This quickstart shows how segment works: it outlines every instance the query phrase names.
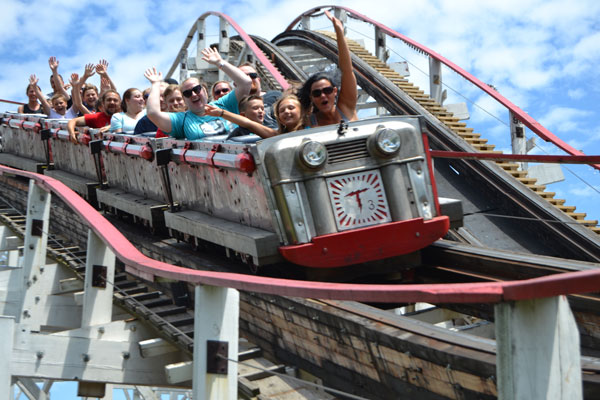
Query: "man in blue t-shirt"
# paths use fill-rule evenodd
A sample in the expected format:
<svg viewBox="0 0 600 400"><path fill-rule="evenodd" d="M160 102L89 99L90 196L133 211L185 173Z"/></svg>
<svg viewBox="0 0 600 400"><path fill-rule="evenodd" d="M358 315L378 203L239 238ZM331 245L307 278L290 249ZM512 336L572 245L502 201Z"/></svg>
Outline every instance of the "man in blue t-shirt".
<svg viewBox="0 0 600 400"><path fill-rule="evenodd" d="M206 87L198 78L187 78L181 85L181 89L188 111L177 113L169 113L160 110L160 83L162 79L162 73L157 72L155 68L147 70L144 75L151 82L152 86L147 102L147 114L150 119L159 129L173 137L179 139L195 140L200 139L207 135L222 134L228 133L229 126L222 118L205 115L204 107L208 102L208 95ZM244 72L223 60L218 52L210 47L202 51L203 59L209 63L217 66L225 72L235 83L235 90L211 104L234 113L239 113L238 106L238 101L249 93L252 86L252 80Z"/></svg>

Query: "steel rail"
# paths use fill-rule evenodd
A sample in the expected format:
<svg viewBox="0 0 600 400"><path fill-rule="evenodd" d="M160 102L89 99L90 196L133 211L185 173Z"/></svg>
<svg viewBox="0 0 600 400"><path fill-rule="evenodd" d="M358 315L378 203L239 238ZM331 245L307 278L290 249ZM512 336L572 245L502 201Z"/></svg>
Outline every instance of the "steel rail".
<svg viewBox="0 0 600 400"><path fill-rule="evenodd" d="M483 153L449 151L431 150L430 153L433 158L442 158L461 159L478 160L501 161L526 162L547 163L576 164L587 164L600 162L600 156L596 156L576 155L572 156L558 155L540 155L518 154L505 154Z"/></svg>
<svg viewBox="0 0 600 400"><path fill-rule="evenodd" d="M289 86L287 81L262 52L249 35L230 17L222 12L210 11L201 15L196 21L202 21L211 15L216 16L228 22L239 35L261 63L281 86L285 91ZM170 77L174 72L178 65L180 56L187 48L197 30L197 24L194 23L178 53L177 57L165 77Z"/></svg>
<svg viewBox="0 0 600 400"><path fill-rule="evenodd" d="M348 300L371 302L403 302L458 303L496 303L505 301L529 299L562 295L594 292L600 290L600 269L573 272L519 281L506 282L408 285L351 284L291 280L262 277L242 274L196 270L175 266L146 257L131 244L123 234L82 198L61 182L50 177L0 165L0 174L14 175L32 179L45 190L55 194L67 204L104 242L125 265L128 272L144 279L151 281L159 277L192 283L232 288L245 291L250 291L287 296L323 299Z"/></svg>
<svg viewBox="0 0 600 400"><path fill-rule="evenodd" d="M1 102L12 104L21 105L25 105L26 103L19 102L10 100L2 99L0 99L0 103Z"/></svg>
<svg viewBox="0 0 600 400"><path fill-rule="evenodd" d="M559 138L526 113L495 90L465 70L444 57L423 45L366 16L346 7L333 5L325 5L310 9L299 16L290 23L285 31L290 31L304 17L309 16L326 8L337 8L345 11L350 17L373 25L378 28L389 36L400 40L424 53L445 65L489 95L513 113L521 122L542 139L555 145L571 155L585 155L584 153L574 148ZM600 169L600 164L588 164L596 169Z"/></svg>

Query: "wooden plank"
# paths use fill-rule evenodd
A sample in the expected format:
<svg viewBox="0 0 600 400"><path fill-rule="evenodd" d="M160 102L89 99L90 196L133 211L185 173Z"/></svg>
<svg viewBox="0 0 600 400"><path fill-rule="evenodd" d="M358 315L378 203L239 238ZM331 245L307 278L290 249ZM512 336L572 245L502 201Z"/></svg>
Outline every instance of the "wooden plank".
<svg viewBox="0 0 600 400"><path fill-rule="evenodd" d="M156 356L177 351L177 348L170 343L165 340L161 338L155 338L142 341L138 343L141 356L144 358L152 357Z"/></svg>
<svg viewBox="0 0 600 400"><path fill-rule="evenodd" d="M260 394L260 389L257 383L251 381L244 377L238 377L238 389L242 395L248 398L255 397Z"/></svg>

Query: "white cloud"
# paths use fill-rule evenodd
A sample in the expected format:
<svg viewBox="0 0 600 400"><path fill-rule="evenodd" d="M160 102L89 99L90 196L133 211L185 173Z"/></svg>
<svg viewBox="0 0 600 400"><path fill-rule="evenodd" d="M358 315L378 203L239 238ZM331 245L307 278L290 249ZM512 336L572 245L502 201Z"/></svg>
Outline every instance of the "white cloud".
<svg viewBox="0 0 600 400"><path fill-rule="evenodd" d="M580 128L581 124L581 119L592 114L590 111L566 107L555 107L539 120L544 126L550 129L555 129L560 132L572 131Z"/></svg>
<svg viewBox="0 0 600 400"><path fill-rule="evenodd" d="M571 89L567 91L568 96L572 99L577 100L583 98L585 95L585 90L581 88L574 88L576 89Z"/></svg>

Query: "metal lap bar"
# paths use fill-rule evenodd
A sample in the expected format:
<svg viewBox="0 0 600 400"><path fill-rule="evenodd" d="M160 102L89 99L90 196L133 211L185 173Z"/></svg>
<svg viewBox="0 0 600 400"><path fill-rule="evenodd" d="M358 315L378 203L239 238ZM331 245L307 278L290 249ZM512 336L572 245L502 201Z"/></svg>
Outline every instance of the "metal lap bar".
<svg viewBox="0 0 600 400"><path fill-rule="evenodd" d="M22 128L25 121L21 119L13 119L15 118L8 120L8 125L12 128L16 128L18 129Z"/></svg>
<svg viewBox="0 0 600 400"><path fill-rule="evenodd" d="M53 137L57 139L68 141L69 139L69 134L67 130L66 130L55 129L51 131L54 131Z"/></svg>
<svg viewBox="0 0 600 400"><path fill-rule="evenodd" d="M237 154L232 154L220 153L209 150L195 150L180 148L172 150L172 160L176 162L181 162L181 156L185 153L185 162L189 164L205 165L209 165L221 168L236 168L236 160Z"/></svg>
<svg viewBox="0 0 600 400"><path fill-rule="evenodd" d="M23 121L21 125L21 128L25 129L29 129L34 131L36 132L40 130L41 126L40 124L34 121Z"/></svg>
<svg viewBox="0 0 600 400"><path fill-rule="evenodd" d="M140 157L141 157L142 152L144 145L137 144L133 144L130 142L124 141L126 142L116 142L112 140L108 140L103 142L106 150L113 153L118 153Z"/></svg>

